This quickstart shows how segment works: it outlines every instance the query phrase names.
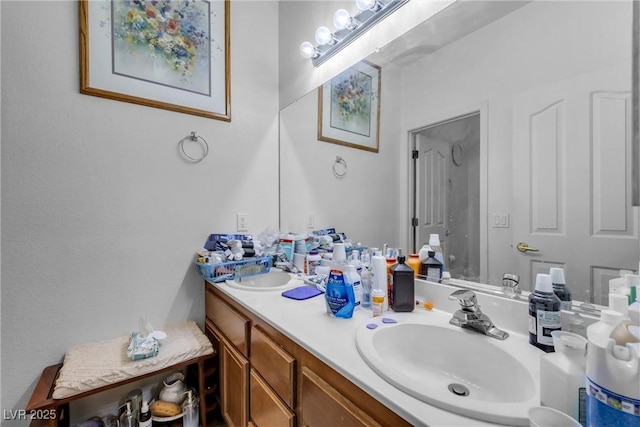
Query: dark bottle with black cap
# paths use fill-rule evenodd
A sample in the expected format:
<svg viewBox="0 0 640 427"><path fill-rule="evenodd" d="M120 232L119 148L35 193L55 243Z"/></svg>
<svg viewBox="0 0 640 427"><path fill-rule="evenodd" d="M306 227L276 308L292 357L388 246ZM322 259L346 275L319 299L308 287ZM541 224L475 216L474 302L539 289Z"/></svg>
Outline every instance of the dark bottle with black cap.
<svg viewBox="0 0 640 427"><path fill-rule="evenodd" d="M439 283L442 279L443 265L439 260L435 258L436 252L432 250L428 250L428 257L422 262L421 269L421 275L426 277L426 280Z"/></svg>
<svg viewBox="0 0 640 427"><path fill-rule="evenodd" d="M414 290L415 286L414 281L414 270L405 263L406 257L400 253L397 258L397 263L390 267L391 277L392 309L397 312L409 312L413 311L415 304L415 297Z"/></svg>

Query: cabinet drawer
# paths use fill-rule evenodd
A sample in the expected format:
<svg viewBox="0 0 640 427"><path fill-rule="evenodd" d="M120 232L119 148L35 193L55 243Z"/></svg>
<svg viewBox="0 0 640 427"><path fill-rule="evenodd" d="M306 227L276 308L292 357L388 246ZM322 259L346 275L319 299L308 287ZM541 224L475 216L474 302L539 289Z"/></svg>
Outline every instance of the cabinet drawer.
<svg viewBox="0 0 640 427"><path fill-rule="evenodd" d="M345 427L366 427L381 426L377 422L359 408L310 369L303 367L302 369L301 402L303 425L311 427L320 426Z"/></svg>
<svg viewBox="0 0 640 427"><path fill-rule="evenodd" d="M209 288L211 285L207 284L205 300L205 307L206 315L217 327L230 342L246 357L248 357L248 347L247 338L250 324L249 320L240 314L221 299L214 294Z"/></svg>
<svg viewBox="0 0 640 427"><path fill-rule="evenodd" d="M258 327L253 327L251 335L251 366L257 370L284 402L292 408L294 407L295 367L295 359L270 338Z"/></svg>
<svg viewBox="0 0 640 427"><path fill-rule="evenodd" d="M270 388L268 384L261 378L257 371L252 368L250 375L250 416L252 424L258 427L295 427L295 415L280 399Z"/></svg>

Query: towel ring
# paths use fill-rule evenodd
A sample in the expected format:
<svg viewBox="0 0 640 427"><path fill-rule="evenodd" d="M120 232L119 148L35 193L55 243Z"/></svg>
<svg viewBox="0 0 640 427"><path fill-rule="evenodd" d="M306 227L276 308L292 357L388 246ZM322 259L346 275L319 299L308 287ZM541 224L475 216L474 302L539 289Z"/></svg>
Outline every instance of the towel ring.
<svg viewBox="0 0 640 427"><path fill-rule="evenodd" d="M190 136L187 136L180 140L179 145L183 155L189 160L195 163L202 161L208 154L209 148L207 141L203 137L198 135L195 131L191 131ZM194 142L202 141L203 147L203 152L202 156L198 158L190 156L185 150L184 143L188 140Z"/></svg>
<svg viewBox="0 0 640 427"><path fill-rule="evenodd" d="M345 160L341 157L340 156L336 156L336 158L332 166L333 173L337 178L341 178L345 176L347 172L347 164Z"/></svg>

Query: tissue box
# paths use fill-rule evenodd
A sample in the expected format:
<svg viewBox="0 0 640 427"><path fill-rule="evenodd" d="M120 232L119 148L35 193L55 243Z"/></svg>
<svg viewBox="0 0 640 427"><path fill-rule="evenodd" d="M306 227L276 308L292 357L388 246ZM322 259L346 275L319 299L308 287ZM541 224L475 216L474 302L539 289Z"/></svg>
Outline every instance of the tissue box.
<svg viewBox="0 0 640 427"><path fill-rule="evenodd" d="M146 337L138 332L133 332L130 337L129 344L127 350L127 354L130 360L139 360L157 356L159 349L159 345L157 340L152 337Z"/></svg>

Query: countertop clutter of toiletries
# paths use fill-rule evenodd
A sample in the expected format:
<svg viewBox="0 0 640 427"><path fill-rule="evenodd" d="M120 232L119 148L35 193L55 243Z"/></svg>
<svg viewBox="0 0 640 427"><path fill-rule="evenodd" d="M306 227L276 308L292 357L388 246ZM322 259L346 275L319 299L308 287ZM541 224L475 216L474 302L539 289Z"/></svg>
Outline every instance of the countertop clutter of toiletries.
<svg viewBox="0 0 640 427"><path fill-rule="evenodd" d="M442 293L456 290L449 286L446 258L438 235L433 235L418 254L405 255L400 248L370 248L354 242L333 228L302 234L263 233L256 241L246 235L212 234L196 256L196 263L202 276L247 309L265 320L414 425L487 425L486 421L460 415L423 402L387 382L369 367L358 352L354 337L360 326L378 316L391 317L394 322L410 321L416 316L451 317L451 306L443 302ZM640 297L637 289L640 284L640 276L622 271L620 280L612 281L609 310L603 310L600 320L582 330L561 330L563 310L571 310L571 296L561 268L551 268L549 274L538 274L535 289L528 297L528 325L500 324L495 326L509 331L509 339L526 338L528 328L528 351L536 354L539 364L531 369L539 386L540 405L555 410L554 416L562 416L578 425L640 425ZM315 292L303 292L301 298L282 298L289 295L281 289L261 292L258 299L251 289L232 287L225 281L269 272L272 266L293 273L289 288L316 288ZM489 317L498 316L503 307L520 303L513 300L501 300L500 304L490 303ZM477 311L473 292L473 301L460 299L461 310L468 313ZM480 294L482 301L498 297ZM525 311L527 306L521 303L516 310Z"/></svg>

